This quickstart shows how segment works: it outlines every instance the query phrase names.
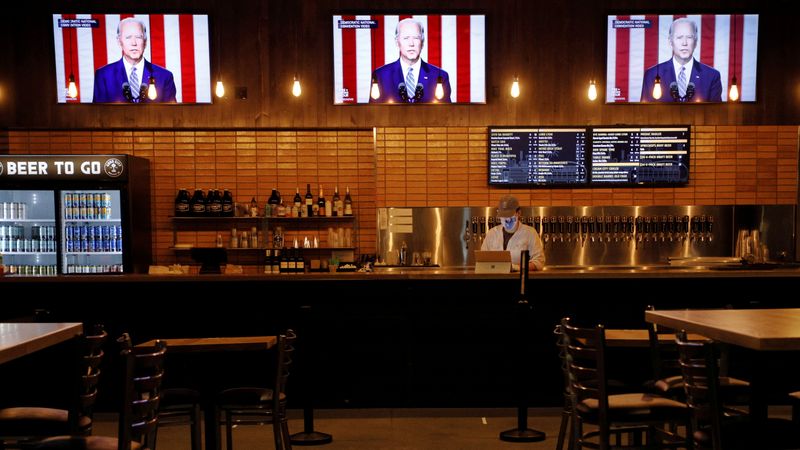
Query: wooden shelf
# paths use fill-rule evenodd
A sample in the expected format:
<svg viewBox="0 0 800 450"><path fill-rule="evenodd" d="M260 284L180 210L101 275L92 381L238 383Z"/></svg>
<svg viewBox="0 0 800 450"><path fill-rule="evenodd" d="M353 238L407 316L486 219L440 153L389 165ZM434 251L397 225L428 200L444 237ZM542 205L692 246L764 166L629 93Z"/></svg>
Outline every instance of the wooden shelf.
<svg viewBox="0 0 800 450"><path fill-rule="evenodd" d="M286 250L299 250L312 253L316 251L318 252L339 251L345 251L349 250L354 251L356 247L329 247L307 248L300 247L296 248L292 247L287 247ZM233 252L249 252L269 250L283 250L280 248L267 247L249 248L231 248L223 247L226 251ZM189 251L193 248L219 248L217 247L206 247L196 246L194 247L170 247L171 250L178 251Z"/></svg>

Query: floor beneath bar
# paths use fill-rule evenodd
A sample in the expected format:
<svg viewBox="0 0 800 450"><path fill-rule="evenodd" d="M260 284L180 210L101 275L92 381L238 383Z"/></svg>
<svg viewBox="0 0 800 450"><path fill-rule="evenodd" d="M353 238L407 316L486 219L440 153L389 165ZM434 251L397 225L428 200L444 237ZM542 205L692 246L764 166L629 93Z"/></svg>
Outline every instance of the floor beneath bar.
<svg viewBox="0 0 800 450"><path fill-rule="evenodd" d="M423 409L341 409L317 410L315 416L315 430L333 434L333 443L316 448L329 450L346 449L351 450L402 449L457 449L486 450L519 448L534 449L554 449L557 440L561 408L529 408L529 427L546 432L547 438L543 442L524 444L503 442L498 439L499 433L517 426L516 409L497 408L491 409L427 408ZM269 449L274 448L271 425L240 427L234 430L234 447L240 449ZM189 450L189 427L179 426L159 428L157 450ZM96 414L95 434L116 435L116 416L112 414ZM303 430L302 410L290 410L290 432L294 433ZM770 417L790 417L791 411L788 406L770 407Z"/></svg>

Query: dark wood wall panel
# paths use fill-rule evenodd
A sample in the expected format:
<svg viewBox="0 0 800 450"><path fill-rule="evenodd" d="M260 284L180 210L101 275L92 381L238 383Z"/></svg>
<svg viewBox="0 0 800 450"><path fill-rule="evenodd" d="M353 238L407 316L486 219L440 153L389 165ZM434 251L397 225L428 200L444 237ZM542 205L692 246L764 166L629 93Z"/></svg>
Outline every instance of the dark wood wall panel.
<svg viewBox="0 0 800 450"><path fill-rule="evenodd" d="M800 119L800 90L796 86L800 68L800 58L794 57L800 46L790 1L713 1L700 4L687 1L564 1L524 0L476 1L458 0L433 6L429 1L410 0L401 4L410 11L479 12L487 15L487 105L439 106L334 106L332 88L332 50L331 15L335 12L399 12L400 3L386 0L344 0L325 2L313 0L241 0L222 2L207 0L149 0L127 5L85 0L72 2L24 2L17 7L23 10L1 30L6 64L0 64L0 127L23 128L74 128L123 127L127 128L266 127L270 128L424 126L466 127L513 124L547 124L686 123L694 125L774 125L797 124ZM142 107L102 105L59 105L55 104L53 50L50 14L57 12L121 12L131 9L146 12L202 12L210 15L212 34L212 80L219 70L227 86L228 97L213 104L187 106L161 105ZM626 12L749 12L761 14L757 103L730 105L606 105L601 101L590 103L584 95L590 77L603 86L605 71L605 15ZM522 84L522 96L514 101L508 94L509 83L516 73ZM304 94L299 98L291 97L290 86L295 72L302 78ZM240 100L234 98L235 87L247 87L248 99Z"/></svg>

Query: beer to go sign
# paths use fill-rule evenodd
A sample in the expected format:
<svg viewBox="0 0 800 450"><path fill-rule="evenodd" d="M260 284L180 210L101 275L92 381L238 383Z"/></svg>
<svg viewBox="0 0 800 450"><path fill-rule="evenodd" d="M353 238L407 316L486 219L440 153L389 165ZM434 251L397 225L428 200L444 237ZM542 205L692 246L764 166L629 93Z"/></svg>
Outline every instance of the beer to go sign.
<svg viewBox="0 0 800 450"><path fill-rule="evenodd" d="M2 155L0 159L0 180L12 180L16 181L33 180L65 179L76 180L124 180L127 176L127 155Z"/></svg>

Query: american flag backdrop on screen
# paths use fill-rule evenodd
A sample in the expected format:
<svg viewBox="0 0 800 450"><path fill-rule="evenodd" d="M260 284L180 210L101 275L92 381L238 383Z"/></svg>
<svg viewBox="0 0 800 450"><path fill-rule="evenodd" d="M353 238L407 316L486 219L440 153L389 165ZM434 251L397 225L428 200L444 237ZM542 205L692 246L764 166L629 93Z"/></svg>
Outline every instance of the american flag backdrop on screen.
<svg viewBox="0 0 800 450"><path fill-rule="evenodd" d="M758 15L704 15L626 15L608 16L607 78L606 97L608 103L640 101L643 75L646 69L671 58L672 52L667 40L671 23L677 18L685 17L694 21L698 27L697 44L694 55L695 59L720 71L723 90L722 100L727 102L728 88L734 73L737 77L741 101L755 101L756 92ZM648 20L653 25L648 28L614 28L613 23L619 20L629 21Z"/></svg>
<svg viewBox="0 0 800 450"><path fill-rule="evenodd" d="M397 60L399 56L394 37L396 25L401 19L414 18L425 26L425 42L422 52L422 60L442 68L449 74L452 102L475 103L485 103L485 16L481 15L334 15L333 19L334 75L334 99L336 104L368 103L371 84L371 75L373 70L383 65ZM339 28L339 20L374 20L379 27L368 29Z"/></svg>
<svg viewBox="0 0 800 450"><path fill-rule="evenodd" d="M116 36L117 24L126 17L135 17L146 23L148 39L145 55L146 60L170 70L173 74L177 90L177 103L211 103L208 17L204 15L178 14L155 14L143 15L135 14L53 14L53 21L58 103L72 102L91 103L92 99L95 70L107 64L118 61L122 55ZM77 99L67 99L66 88L71 72L74 76L80 92ZM86 19L82 21L73 21L73 26L59 27L59 19Z"/></svg>

